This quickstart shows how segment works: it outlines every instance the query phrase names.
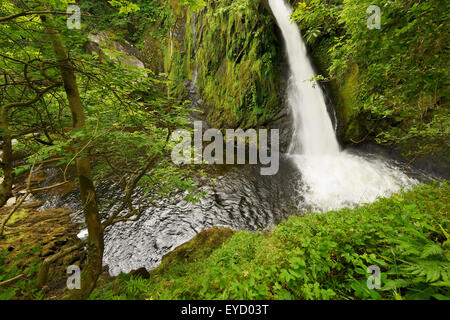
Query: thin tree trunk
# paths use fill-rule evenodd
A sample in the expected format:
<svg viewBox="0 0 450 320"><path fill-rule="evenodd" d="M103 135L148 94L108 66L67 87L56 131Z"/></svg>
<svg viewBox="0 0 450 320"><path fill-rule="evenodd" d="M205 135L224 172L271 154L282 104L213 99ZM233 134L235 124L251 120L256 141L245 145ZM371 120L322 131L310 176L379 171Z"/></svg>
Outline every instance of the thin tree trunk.
<svg viewBox="0 0 450 320"><path fill-rule="evenodd" d="M2 207L7 201L11 195L13 182L14 178L12 162L12 142L11 136L8 130L7 113L7 108L3 107L0 111L0 128L2 136L3 141L2 152L2 161L3 180L0 186L0 207Z"/></svg>
<svg viewBox="0 0 450 320"><path fill-rule="evenodd" d="M76 165L85 220L89 234L88 243L88 257L86 266L83 268L81 276L81 290L72 290L71 299L87 299L94 288L98 278L102 270L102 262L104 247L103 231L99 214L98 203L91 173L90 157L81 155L76 158ZM53 49L60 65L60 71L72 115L74 129L85 127L85 122L84 111L77 84L75 73L70 62L66 51L58 33L53 30L47 31L54 35Z"/></svg>

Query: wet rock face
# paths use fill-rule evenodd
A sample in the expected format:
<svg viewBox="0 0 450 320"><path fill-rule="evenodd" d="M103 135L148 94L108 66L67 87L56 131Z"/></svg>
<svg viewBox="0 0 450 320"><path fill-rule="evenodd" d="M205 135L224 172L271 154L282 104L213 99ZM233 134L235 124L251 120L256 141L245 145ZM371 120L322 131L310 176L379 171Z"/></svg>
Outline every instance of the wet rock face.
<svg viewBox="0 0 450 320"><path fill-rule="evenodd" d="M163 61L164 59L164 55L162 49L162 44L156 39L148 34L143 42L143 47L141 51L140 50L144 62L146 66L156 74L163 73L164 69L164 65Z"/></svg>
<svg viewBox="0 0 450 320"><path fill-rule="evenodd" d="M149 279L150 277L150 275L146 269L142 267L143 268L138 268L140 269L130 271L130 273L129 274L134 277L139 277L145 279Z"/></svg>
<svg viewBox="0 0 450 320"><path fill-rule="evenodd" d="M287 153L289 149L291 142L293 134L293 125L292 121L291 112L288 107L284 107L284 109L276 116L274 120L270 121L266 126L267 129L278 129L280 134L279 147L280 152Z"/></svg>

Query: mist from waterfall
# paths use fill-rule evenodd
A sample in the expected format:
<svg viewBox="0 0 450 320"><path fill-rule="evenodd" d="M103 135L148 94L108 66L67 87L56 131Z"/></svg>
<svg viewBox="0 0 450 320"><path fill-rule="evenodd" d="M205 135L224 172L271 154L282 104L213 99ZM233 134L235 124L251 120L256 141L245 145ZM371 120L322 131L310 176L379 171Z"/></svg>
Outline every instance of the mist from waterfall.
<svg viewBox="0 0 450 320"><path fill-rule="evenodd" d="M385 197L417 183L415 179L410 178L391 162L377 156L365 157L341 150L328 112L323 91L314 79L315 73L307 53L307 49L297 25L291 22L292 8L283 0L269 0L269 4L272 10L283 35L287 53L290 72L287 91L287 100L292 113L294 125L294 132L288 153L302 174L302 178L299 193L305 203L311 210L328 211L363 203L373 202L379 197Z"/></svg>

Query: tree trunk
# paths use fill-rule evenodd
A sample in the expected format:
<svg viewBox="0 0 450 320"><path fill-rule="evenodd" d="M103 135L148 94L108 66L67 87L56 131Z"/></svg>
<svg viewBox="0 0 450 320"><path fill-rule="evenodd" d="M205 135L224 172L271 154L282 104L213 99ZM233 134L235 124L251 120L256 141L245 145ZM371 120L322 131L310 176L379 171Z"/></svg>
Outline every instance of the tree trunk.
<svg viewBox="0 0 450 320"><path fill-rule="evenodd" d="M2 152L2 162L3 180L0 186L0 207L4 206L7 201L11 195L14 176L13 174L12 157L12 147L11 136L8 130L7 113L8 112L7 108L3 107L0 111L0 128L3 141Z"/></svg>
<svg viewBox="0 0 450 320"><path fill-rule="evenodd" d="M76 160L76 165L85 220L89 234L88 243L88 256L87 263L82 270L81 279L81 290L72 290L71 295L71 299L87 299L94 288L98 278L102 270L102 262L104 247L103 231L99 214L98 202L92 178L91 172L90 157L80 154ZM75 73L70 62L66 51L58 33L53 30L48 31L54 35L53 49L60 65L60 71L72 115L74 129L84 127L85 123L84 111L77 84Z"/></svg>

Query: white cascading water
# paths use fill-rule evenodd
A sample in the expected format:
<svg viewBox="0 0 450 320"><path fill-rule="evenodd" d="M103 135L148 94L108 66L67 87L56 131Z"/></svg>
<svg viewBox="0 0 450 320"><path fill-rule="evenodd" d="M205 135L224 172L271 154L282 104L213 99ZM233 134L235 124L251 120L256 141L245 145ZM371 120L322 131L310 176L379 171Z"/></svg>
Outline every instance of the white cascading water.
<svg viewBox="0 0 450 320"><path fill-rule="evenodd" d="M417 183L415 179L410 178L397 168L381 158L366 159L360 156L354 155L346 151L341 151L328 113L323 93L319 85L314 81L309 81L316 76L307 54L307 50L297 25L291 22L292 8L282 0L269 0L269 4L272 10L283 35L286 46L290 69L290 78L287 92L289 105L292 111L294 123L294 133L288 153L302 173L302 193L305 202L312 210L328 211L363 203L373 202L379 197L385 197Z"/></svg>

